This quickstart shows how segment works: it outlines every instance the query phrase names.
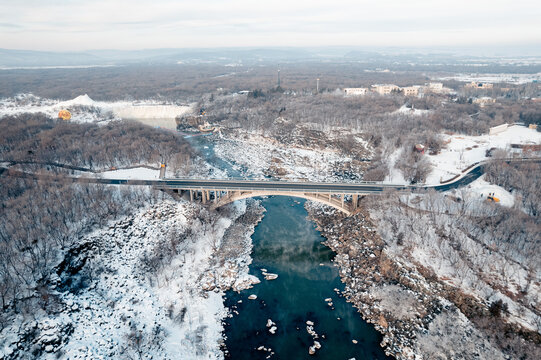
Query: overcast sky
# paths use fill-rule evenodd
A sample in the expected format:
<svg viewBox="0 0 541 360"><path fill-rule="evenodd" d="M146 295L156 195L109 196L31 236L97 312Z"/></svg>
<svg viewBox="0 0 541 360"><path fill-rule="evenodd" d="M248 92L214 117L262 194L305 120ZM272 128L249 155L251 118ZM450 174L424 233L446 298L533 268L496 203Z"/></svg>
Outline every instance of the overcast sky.
<svg viewBox="0 0 541 360"><path fill-rule="evenodd" d="M493 46L498 45L541 46L541 1L519 0L327 0L192 0L188 1L180 0L0 0L0 48L40 50L137 49L199 47L279 46L382 46Z"/></svg>

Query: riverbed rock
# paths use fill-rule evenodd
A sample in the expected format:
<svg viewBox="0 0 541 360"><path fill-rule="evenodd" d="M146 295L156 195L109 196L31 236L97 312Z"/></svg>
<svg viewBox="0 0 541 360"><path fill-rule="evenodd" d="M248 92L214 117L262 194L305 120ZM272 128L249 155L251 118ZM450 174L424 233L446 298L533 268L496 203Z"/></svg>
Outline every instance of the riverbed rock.
<svg viewBox="0 0 541 360"><path fill-rule="evenodd" d="M274 280L278 278L278 275L276 274L270 273L266 273L264 276L266 280Z"/></svg>

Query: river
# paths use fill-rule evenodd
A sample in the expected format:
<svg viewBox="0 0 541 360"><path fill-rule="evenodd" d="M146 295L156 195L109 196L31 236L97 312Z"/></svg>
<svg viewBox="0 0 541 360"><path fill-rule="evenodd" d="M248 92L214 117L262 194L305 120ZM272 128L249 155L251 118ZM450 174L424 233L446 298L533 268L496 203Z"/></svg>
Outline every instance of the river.
<svg viewBox="0 0 541 360"><path fill-rule="evenodd" d="M252 254L253 262L250 266L250 273L263 280L251 289L237 293L230 291L226 293L225 305L239 314L226 319L225 334L226 338L227 358L236 359L265 359L274 351L273 359L303 359L307 358L328 359L387 359L379 344L383 338L371 325L365 322L355 308L334 290L343 290L337 268L331 263L335 253L321 243L325 240L316 229L314 223L308 220L303 200L289 197L269 197L261 200L266 210L265 216L255 229L252 239L254 245ZM195 148L213 165L235 177L241 174L214 153L213 144L204 137L196 137L189 140ZM314 337L307 332L307 321L313 322L321 348L311 357L307 349L314 344ZM279 275L276 280L264 280L262 269ZM269 318L277 325L276 334L270 334L267 324ZM261 345L272 350L268 351L257 350ZM251 295L257 295L255 300L247 299ZM331 298L332 306L325 299Z"/></svg>
<svg viewBox="0 0 541 360"><path fill-rule="evenodd" d="M259 277L263 281L252 289L236 293L231 291L226 294L226 306L240 313L228 319L225 329L226 345L231 359L265 359L269 353L256 349L262 345L273 350L275 359L298 359L309 358L308 349L314 343L314 339L307 331L307 321L312 321L322 347L317 351L315 359L382 359L386 358L380 346L381 336L371 325L364 322L355 309L333 290L343 288L336 268L331 261L335 254L321 243L324 239L308 219L303 200L285 197L272 197L261 202L267 211L262 221L256 228L252 238L254 245L250 273ZM276 280L264 280L261 269L280 275ZM268 318L275 322L278 329L274 335L270 334L267 325ZM248 296L253 294L258 297L249 301ZM331 298L332 306L325 299Z"/></svg>

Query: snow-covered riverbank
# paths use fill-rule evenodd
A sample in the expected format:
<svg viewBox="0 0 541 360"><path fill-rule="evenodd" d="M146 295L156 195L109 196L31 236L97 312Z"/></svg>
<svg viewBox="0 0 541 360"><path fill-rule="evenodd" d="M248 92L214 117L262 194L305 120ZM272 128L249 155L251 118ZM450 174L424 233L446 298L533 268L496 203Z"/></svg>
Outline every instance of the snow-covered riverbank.
<svg viewBox="0 0 541 360"><path fill-rule="evenodd" d="M200 205L183 201L164 200L160 203L148 206L132 216L113 222L106 228L97 230L81 239L77 247L68 251L64 260L58 267L54 298L57 303L55 314L36 313L34 320L18 317L1 334L4 340L0 354L2 359L14 359L20 354L34 351L46 359L54 359L61 355L73 359L117 358L121 356L144 354L144 358L176 359L221 358L222 320L227 314L222 297L224 291L230 288L245 288L259 280L247 274L251 248L250 236L261 217L263 210L256 201L238 202L218 213L210 213ZM32 343L25 342L25 337L30 333L34 334Z"/></svg>
<svg viewBox="0 0 541 360"><path fill-rule="evenodd" d="M225 160L232 164L234 169L240 171L244 176L258 178L273 177L299 181L332 182L349 182L360 180L367 163L356 160L351 156L347 156L336 149L331 147L323 149L312 146L303 146L295 144L282 144L274 139L254 134L228 134L227 137L214 139L215 143L215 153ZM368 158L372 155L369 149L369 145L358 136L357 140L358 150L365 152Z"/></svg>
<svg viewBox="0 0 541 360"><path fill-rule="evenodd" d="M494 336L502 330L517 331L517 327L508 327L501 319L492 317L482 301L477 297L466 294L458 287L441 282L431 274L427 264L421 265L405 249L400 257L389 248L388 239L383 241L379 234L378 226L374 224L365 210L351 217L344 218L334 210L317 204L309 204L308 211L327 240L325 244L336 252L335 263L340 269L340 274L345 286L344 294L353 305L358 308L363 318L374 325L376 329L384 335L382 345L387 353L398 359L444 359L448 358L471 359L508 359L498 346ZM516 321L516 304L510 304L511 317L510 321ZM522 314L527 319L533 314L524 308ZM537 358L533 349L532 359ZM509 343L517 343L510 337ZM387 226L386 221L379 226Z"/></svg>

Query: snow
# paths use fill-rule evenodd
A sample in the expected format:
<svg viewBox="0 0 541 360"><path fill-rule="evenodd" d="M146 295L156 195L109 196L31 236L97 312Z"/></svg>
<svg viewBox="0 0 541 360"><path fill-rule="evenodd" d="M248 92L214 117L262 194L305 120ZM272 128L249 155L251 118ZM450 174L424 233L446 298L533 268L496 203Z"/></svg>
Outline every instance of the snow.
<svg viewBox="0 0 541 360"><path fill-rule="evenodd" d="M226 230L242 212L243 206L233 207L230 217L220 217L211 229L192 214L199 205L182 202L166 201L141 211L134 218L118 222L108 229L100 230L87 237L88 241L99 242L100 252L94 254L92 261L108 268L100 276L93 289L76 296L65 294L66 298L79 305L80 310L70 314L75 329L64 351L71 358L117 357L123 352L122 347L129 348L127 334L135 328L143 333L150 344L145 344L145 352L159 358L205 359L224 357L218 345L222 337L222 320L227 314L220 291L202 291L202 275L214 267L212 246L220 242ZM174 235L180 242L170 261L165 262L162 270L152 274L144 270L143 256L151 254L156 245Z"/></svg>
<svg viewBox="0 0 541 360"><path fill-rule="evenodd" d="M410 207L426 211L433 209L440 212L444 209L451 214L457 214L461 212L471 213L478 216L482 209L482 205L488 202L488 196L491 194L500 200L497 204L508 208L513 207L515 200L515 195L509 192L500 186L492 184L484 180L485 176L483 175L465 187L451 190L443 192L441 197L425 193L412 193L401 195L400 199Z"/></svg>
<svg viewBox="0 0 541 360"><path fill-rule="evenodd" d="M505 149L509 150L511 144L537 144L541 143L541 133L525 127L516 125L508 127L508 129L498 134L494 135L469 136L463 135L442 135L443 142L449 142L445 148L437 155L427 155L433 166L433 170L427 180L427 184L439 184L441 180L446 180L460 173L469 166L473 164L490 158L486 157L486 151L492 148Z"/></svg>
<svg viewBox="0 0 541 360"><path fill-rule="evenodd" d="M460 174L471 165L491 158L486 156L486 151L493 148L511 150L510 144L541 144L541 132L518 125L511 125L503 132L493 135L470 136L458 134L451 135L445 134L441 134L441 138L446 144L439 154L435 155L425 155L432 165L432 170L426 181L426 185L438 185L443 181L448 180ZM394 167L396 160L404 148L396 149L390 156L389 161L390 173L384 182L398 184L406 184L405 180L399 170Z"/></svg>
<svg viewBox="0 0 541 360"><path fill-rule="evenodd" d="M417 333L416 352L422 354L428 359L463 359L474 358L498 360L502 360L506 358L501 351L488 341L485 334L478 330L458 309L451 308L436 315L426 331Z"/></svg>
<svg viewBox="0 0 541 360"><path fill-rule="evenodd" d="M450 80L454 80L466 82L496 83L503 83L522 84L529 83L535 81L541 81L541 73L531 74L514 74L502 73L500 74L459 74L450 76L440 77L436 78L436 80L446 81Z"/></svg>
<svg viewBox="0 0 541 360"><path fill-rule="evenodd" d="M233 169L240 171L244 176L262 179L267 175L266 171L273 168L284 173L280 174L271 173L271 175L290 180L313 181L317 182L328 181L346 181L350 182L354 180L333 174L334 170L342 164L353 161L351 157L345 156L334 149L315 149L292 146L287 147L269 138L253 134L242 137L227 139L221 139L216 142L214 150L217 155L232 164ZM359 147L365 148L366 142L358 139Z"/></svg>
<svg viewBox="0 0 541 360"><path fill-rule="evenodd" d="M96 68L100 68L117 67L120 65L99 65L95 64L97 65L68 65L46 66L37 66L15 67L0 67L0 70L29 70L50 69L77 69Z"/></svg>
<svg viewBox="0 0 541 360"><path fill-rule="evenodd" d="M141 180L159 180L159 170L151 169L143 167L139 167L135 168L129 169L124 169L114 170L102 172L97 174L97 176L108 179L125 179L132 180L136 179Z"/></svg>
<svg viewBox="0 0 541 360"><path fill-rule="evenodd" d="M93 100L86 94L78 96L72 100L62 101L40 98L30 94L22 94L15 97L0 99L0 116L11 115L22 113L36 113L41 112L51 117L56 118L60 110L65 109L69 110L72 114L71 121L80 122L104 122L121 119L169 119L174 120L176 116L192 111L192 106L170 104L166 104L150 100L145 102L117 101L113 102L97 101Z"/></svg>
<svg viewBox="0 0 541 360"><path fill-rule="evenodd" d="M384 180L383 183L390 184L405 184L407 183L401 171L395 167L396 162L403 149L398 149L392 153L389 157L388 161L389 167L389 173Z"/></svg>
<svg viewBox="0 0 541 360"><path fill-rule="evenodd" d="M77 96L77 97L71 100L60 102L55 106L62 108L65 108L76 105L91 106L95 106L96 104L97 103L86 94L83 95Z"/></svg>
<svg viewBox="0 0 541 360"><path fill-rule="evenodd" d="M497 185L492 184L484 180L484 175L468 185L467 190L466 190L471 199L479 199L479 201L485 201L490 193L491 194L500 200L499 205L507 207L513 207L515 200L514 195L507 191L503 188Z"/></svg>
<svg viewBox="0 0 541 360"><path fill-rule="evenodd" d="M505 244L495 242L491 232L483 232L475 229L470 221L462 221L461 218L491 217L493 205L479 196L479 191L494 192L501 197L501 205L506 206L513 206L513 196L501 188L490 184L481 178L472 183L470 187L444 193L417 194L407 197L401 196L402 207L390 200L380 199L380 209L371 209L371 217L377 220L378 232L386 243L385 251L387 255L413 269L420 265L433 271L437 278L458 289L479 299L487 305L497 299L503 299L509 307L507 321L519 324L525 328L537 331L536 325L541 320L532 309L539 307L539 277L535 275L534 282L530 280L531 273L521 253L508 249ZM451 201L451 196L461 198L460 202ZM403 236L400 244L397 239L401 232ZM505 296L502 291L513 296ZM523 301L517 300L524 296ZM528 289L526 295L523 289Z"/></svg>
<svg viewBox="0 0 541 360"><path fill-rule="evenodd" d="M428 114L432 111L428 110L413 109L411 108L406 106L406 104L405 104L397 110L392 113L397 114L402 114L415 116L419 116Z"/></svg>
<svg viewBox="0 0 541 360"><path fill-rule="evenodd" d="M78 259L86 259L83 269L77 274L61 273L57 280L58 313L51 315L37 311L31 319L20 317L0 331L0 353L7 354L14 351L24 335L23 329L37 328L36 345L31 345L46 352L41 354L42 359L55 359L60 354L69 359L136 358L140 350L145 358L164 359L223 359L223 354L220 348L223 328L222 323L228 312L223 303L224 291L240 281L239 287L246 288L259 279L248 274L251 246L251 234L256 226L238 219L248 211L263 212L256 201L240 201L225 208L219 214L210 212L199 204L180 200L174 201L166 198L153 205L149 204L131 216L124 217L82 237L80 242L87 251L76 255ZM72 279L67 289L60 289L60 279ZM213 276L212 288L205 290L204 286L209 274ZM227 249L232 244L238 244L242 249ZM142 340L138 346L135 340L139 333ZM77 277L83 279L84 286L78 285Z"/></svg>

